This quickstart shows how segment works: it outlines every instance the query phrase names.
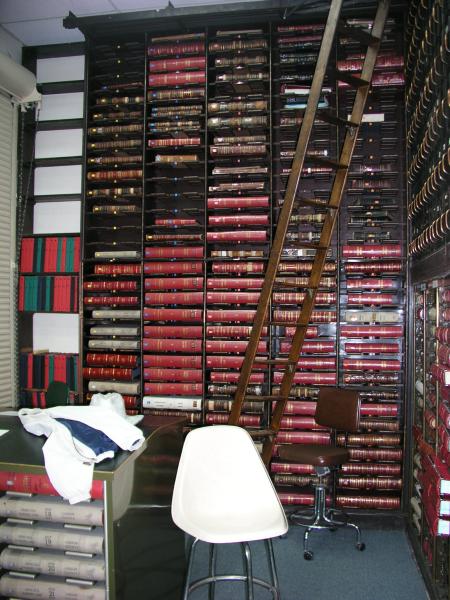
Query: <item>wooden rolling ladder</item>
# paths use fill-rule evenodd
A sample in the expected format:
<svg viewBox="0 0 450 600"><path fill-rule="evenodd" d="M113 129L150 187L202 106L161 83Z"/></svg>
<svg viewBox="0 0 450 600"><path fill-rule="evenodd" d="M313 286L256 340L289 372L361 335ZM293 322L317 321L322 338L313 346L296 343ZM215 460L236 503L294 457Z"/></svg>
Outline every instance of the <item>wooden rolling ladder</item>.
<svg viewBox="0 0 450 600"><path fill-rule="evenodd" d="M338 213L368 93L389 8L389 0L380 0L371 31L349 26L339 19L343 0L332 0L311 86L307 105L302 122L292 166L269 257L256 313L240 374L228 423L232 425L238 425L244 401L259 401L275 403L268 429L252 431L252 435L263 438L262 458L267 465L271 458L276 437L291 390L297 365L314 305ZM286 322L268 321L267 315L291 216L294 205L319 207L326 210L319 243L296 243L296 247L313 249L315 253L302 305L296 325L288 358L267 359L256 357L258 345L264 325L286 325ZM345 36L353 38L368 46L359 78L337 70L334 75L337 80L356 88L352 112L349 121L331 113L317 110L336 31ZM329 198L326 202L313 199L303 199L297 196L305 158L309 159L307 151L311 133L315 120L323 121L343 127L346 131L339 158L334 160L316 157L310 159L332 167L336 170ZM254 364L278 365L283 371L279 395L254 396L246 393ZM283 287L288 287L284 281Z"/></svg>

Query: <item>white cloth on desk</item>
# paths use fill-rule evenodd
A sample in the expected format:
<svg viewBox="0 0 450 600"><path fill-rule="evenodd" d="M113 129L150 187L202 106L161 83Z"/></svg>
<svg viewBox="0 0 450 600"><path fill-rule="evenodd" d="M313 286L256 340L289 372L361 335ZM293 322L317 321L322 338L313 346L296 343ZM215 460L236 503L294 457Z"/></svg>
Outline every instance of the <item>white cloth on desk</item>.
<svg viewBox="0 0 450 600"><path fill-rule="evenodd" d="M47 473L52 484L61 496L66 499L72 504L90 499L94 464L114 456L114 452L110 451L97 454L87 445L74 438L68 429L55 419L61 418L79 421L102 432L117 444L121 449L133 451L143 445L144 439L142 431L109 409L92 406L59 406L46 409L21 409L18 414L23 426L27 431L36 435L44 435L48 438L43 447L44 460Z"/></svg>

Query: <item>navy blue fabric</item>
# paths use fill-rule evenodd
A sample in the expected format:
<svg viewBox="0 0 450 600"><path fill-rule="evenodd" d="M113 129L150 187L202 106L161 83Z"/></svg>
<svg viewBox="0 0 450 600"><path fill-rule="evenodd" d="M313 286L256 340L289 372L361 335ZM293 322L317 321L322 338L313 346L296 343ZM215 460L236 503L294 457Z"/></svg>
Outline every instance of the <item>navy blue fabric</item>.
<svg viewBox="0 0 450 600"><path fill-rule="evenodd" d="M109 450L115 452L119 450L119 446L100 430L93 428L82 422L75 420L63 418L56 418L56 420L68 428L73 437L92 449L95 454L98 455Z"/></svg>

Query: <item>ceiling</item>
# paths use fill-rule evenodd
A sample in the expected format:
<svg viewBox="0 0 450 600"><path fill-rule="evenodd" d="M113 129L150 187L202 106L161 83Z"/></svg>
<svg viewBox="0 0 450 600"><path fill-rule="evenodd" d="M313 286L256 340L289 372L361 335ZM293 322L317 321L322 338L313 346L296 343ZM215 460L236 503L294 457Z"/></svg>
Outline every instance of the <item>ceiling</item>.
<svg viewBox="0 0 450 600"><path fill-rule="evenodd" d="M42 45L83 41L85 36L77 29L64 29L62 20L71 12L80 17L107 14L118 14L133 11L147 11L164 9L171 5L176 8L187 7L196 7L204 5L231 4L237 0L170 0L170 5L167 0L0 0L0 25L20 43L27 46Z"/></svg>

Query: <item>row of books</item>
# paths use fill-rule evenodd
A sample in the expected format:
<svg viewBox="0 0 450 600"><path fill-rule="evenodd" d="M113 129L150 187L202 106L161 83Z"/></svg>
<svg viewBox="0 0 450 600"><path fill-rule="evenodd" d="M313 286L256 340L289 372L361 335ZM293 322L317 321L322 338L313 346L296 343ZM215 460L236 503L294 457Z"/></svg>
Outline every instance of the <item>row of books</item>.
<svg viewBox="0 0 450 600"><path fill-rule="evenodd" d="M22 275L19 277L18 300L18 307L19 311L43 312L57 312L74 313L78 311L78 292L79 280L78 276L66 276Z"/></svg>
<svg viewBox="0 0 450 600"><path fill-rule="evenodd" d="M21 273L36 273L79 272L80 260L80 237L24 237L21 242L20 264L19 269Z"/></svg>
<svg viewBox="0 0 450 600"><path fill-rule="evenodd" d="M19 359L19 375L22 387L31 389L35 388L40 389L47 389L50 382L55 380L66 382L71 390L76 390L78 386L78 355L62 354L37 354L31 353L21 353Z"/></svg>

